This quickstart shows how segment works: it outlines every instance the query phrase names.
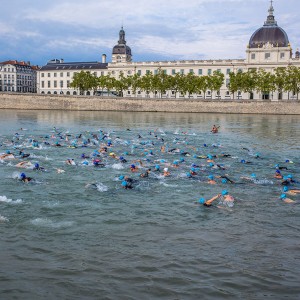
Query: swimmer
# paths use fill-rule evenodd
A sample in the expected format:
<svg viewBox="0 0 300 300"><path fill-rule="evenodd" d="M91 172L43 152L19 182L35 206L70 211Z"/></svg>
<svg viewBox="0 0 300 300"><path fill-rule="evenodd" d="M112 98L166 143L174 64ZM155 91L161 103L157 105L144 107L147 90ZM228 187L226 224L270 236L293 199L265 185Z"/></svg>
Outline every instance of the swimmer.
<svg viewBox="0 0 300 300"><path fill-rule="evenodd" d="M15 159L14 153L13 155L9 150L4 154L0 155L0 159L2 160L11 159Z"/></svg>
<svg viewBox="0 0 300 300"><path fill-rule="evenodd" d="M55 168L58 174L64 173L65 171L64 170L59 168Z"/></svg>
<svg viewBox="0 0 300 300"><path fill-rule="evenodd" d="M122 156L120 156L119 159L121 163L125 163L128 161Z"/></svg>
<svg viewBox="0 0 300 300"><path fill-rule="evenodd" d="M207 183L212 184L216 184L218 183L214 180L214 176L213 175L209 175L208 178L209 179Z"/></svg>
<svg viewBox="0 0 300 300"><path fill-rule="evenodd" d="M19 156L21 156L21 158L25 158L30 156L30 154L26 154L22 151L19 151Z"/></svg>
<svg viewBox="0 0 300 300"><path fill-rule="evenodd" d="M30 182L32 179L31 177L28 177L24 174L26 173L21 173L20 176L20 180L26 183Z"/></svg>
<svg viewBox="0 0 300 300"><path fill-rule="evenodd" d="M286 194L281 194L280 198L283 202L288 203L294 203L295 201L289 198L287 198Z"/></svg>
<svg viewBox="0 0 300 300"><path fill-rule="evenodd" d="M68 165L76 165L75 161L73 160L75 159L68 159L64 162Z"/></svg>
<svg viewBox="0 0 300 300"><path fill-rule="evenodd" d="M28 168L32 166L32 163L27 161L22 161L20 162L14 166L21 168Z"/></svg>
<svg viewBox="0 0 300 300"><path fill-rule="evenodd" d="M140 174L140 177L144 178L149 177L149 175L151 171L150 167L145 173Z"/></svg>
<svg viewBox="0 0 300 300"><path fill-rule="evenodd" d="M214 133L218 133L218 129L221 127L219 125L218 127L215 125L213 125L211 132Z"/></svg>
<svg viewBox="0 0 300 300"><path fill-rule="evenodd" d="M276 170L275 173L274 178L279 179L283 179L283 177L280 171L281 170Z"/></svg>
<svg viewBox="0 0 300 300"><path fill-rule="evenodd" d="M168 168L164 168L163 176L166 177L170 176L170 171L169 173Z"/></svg>
<svg viewBox="0 0 300 300"><path fill-rule="evenodd" d="M206 207L211 207L213 202L222 196L220 195L222 194L219 194L215 196L208 200L206 200L203 198L202 198L197 202L200 204L202 204Z"/></svg>
<svg viewBox="0 0 300 300"><path fill-rule="evenodd" d="M300 190L298 189L290 188L286 186L284 186L283 191L285 193L291 195L295 195L300 194Z"/></svg>
<svg viewBox="0 0 300 300"><path fill-rule="evenodd" d="M35 163L34 168L33 166L33 170L36 170L45 171L45 168L42 167L38 164L40 163Z"/></svg>
<svg viewBox="0 0 300 300"><path fill-rule="evenodd" d="M240 162L244 164L252 164L252 162L248 161L247 161L244 159L243 158Z"/></svg>
<svg viewBox="0 0 300 300"><path fill-rule="evenodd" d="M130 167L131 172L137 172L138 169L133 163Z"/></svg>
<svg viewBox="0 0 300 300"><path fill-rule="evenodd" d="M228 182L232 183L230 184L235 184L235 182L229 178L227 177L229 176L223 175L219 176L216 176L216 178L220 178L224 179Z"/></svg>

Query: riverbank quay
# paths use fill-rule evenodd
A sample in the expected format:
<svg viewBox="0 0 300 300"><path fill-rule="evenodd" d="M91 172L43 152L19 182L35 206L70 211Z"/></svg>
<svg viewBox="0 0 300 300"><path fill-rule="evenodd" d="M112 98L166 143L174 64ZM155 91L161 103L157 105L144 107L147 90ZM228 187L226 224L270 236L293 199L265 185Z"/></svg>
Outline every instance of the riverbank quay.
<svg viewBox="0 0 300 300"><path fill-rule="evenodd" d="M191 113L216 113L239 114L268 114L291 115L300 115L300 101L291 100L287 101L255 100L249 100L241 99L237 100L185 99L180 98L176 99L158 98L133 98L86 96L47 95L33 94L0 93L0 109L38 110L59 110L82 111L120 111L143 112L168 112Z"/></svg>

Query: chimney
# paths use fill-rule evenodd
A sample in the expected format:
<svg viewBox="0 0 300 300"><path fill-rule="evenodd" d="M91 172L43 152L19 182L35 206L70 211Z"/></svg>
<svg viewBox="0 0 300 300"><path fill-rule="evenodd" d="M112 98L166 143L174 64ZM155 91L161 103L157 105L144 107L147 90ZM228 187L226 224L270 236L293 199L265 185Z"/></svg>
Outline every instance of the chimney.
<svg viewBox="0 0 300 300"><path fill-rule="evenodd" d="M27 63L30 67L30 61L27 61Z"/></svg>
<svg viewBox="0 0 300 300"><path fill-rule="evenodd" d="M102 54L102 63L105 64L106 62L106 54Z"/></svg>

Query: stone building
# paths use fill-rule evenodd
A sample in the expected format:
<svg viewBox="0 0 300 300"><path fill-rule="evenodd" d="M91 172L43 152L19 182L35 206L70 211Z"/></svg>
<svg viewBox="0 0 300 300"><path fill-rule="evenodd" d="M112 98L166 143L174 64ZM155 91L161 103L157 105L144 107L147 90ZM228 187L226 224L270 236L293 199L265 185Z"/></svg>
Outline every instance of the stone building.
<svg viewBox="0 0 300 300"><path fill-rule="evenodd" d="M9 92L32 93L37 93L37 73L38 67L30 65L30 62L26 62L22 61L21 62L14 60L9 60L11 61L0 62L0 92Z"/></svg>
<svg viewBox="0 0 300 300"><path fill-rule="evenodd" d="M71 81L73 74L81 70L93 72L97 76L109 74L117 78L121 72L126 76L137 74L144 75L150 72L157 73L159 69L163 70L166 74L173 75L177 73L185 74L192 73L200 76L213 74L214 71L219 71L223 73L225 77L223 86L219 92L207 91L206 96L207 99L230 99L232 96L227 88L229 81L229 73L241 71L245 72L251 69L264 69L268 72L273 72L276 67L286 67L292 65L300 67L299 52L298 50L293 58L292 48L286 33L277 23L274 16L274 10L272 2L268 11L268 15L264 25L254 32L249 41L246 51L246 59L240 59L191 60L133 62L131 49L127 44L125 38L125 32L122 26L119 35L119 40L117 45L113 47L112 54L112 61L106 64L106 56L103 55L101 64L97 62L89 63L65 63L61 60L55 60L51 61L38 72L38 92L46 94L76 94L79 92L68 87ZM236 96L239 99L257 99L261 97L255 93L246 94L239 91ZM265 98L282 99L293 98L293 96L277 93L270 95L264 95ZM162 97L187 97L187 95L180 95L175 93L175 91L169 91ZM204 98L203 94L192 95L192 97L200 99ZM125 91L125 96L132 97L132 90ZM143 91L137 91L137 94L142 97L146 96ZM156 97L156 92L150 94L150 97Z"/></svg>

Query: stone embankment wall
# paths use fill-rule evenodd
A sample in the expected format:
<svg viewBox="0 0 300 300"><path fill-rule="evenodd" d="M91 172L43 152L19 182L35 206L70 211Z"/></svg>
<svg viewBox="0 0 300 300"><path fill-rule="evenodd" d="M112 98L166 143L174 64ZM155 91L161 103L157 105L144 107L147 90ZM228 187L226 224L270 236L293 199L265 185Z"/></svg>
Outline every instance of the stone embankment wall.
<svg viewBox="0 0 300 300"><path fill-rule="evenodd" d="M239 100L233 101L223 100L213 100L180 99L121 98L118 97L114 98L83 96L44 95L30 94L16 94L0 93L0 109L40 110L74 110L97 111L124 111L147 112L172 112L215 113L250 114L275 114L300 115L300 101L255 101Z"/></svg>

